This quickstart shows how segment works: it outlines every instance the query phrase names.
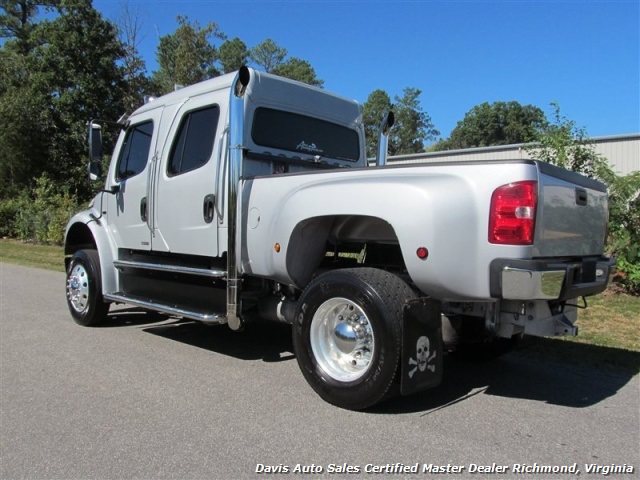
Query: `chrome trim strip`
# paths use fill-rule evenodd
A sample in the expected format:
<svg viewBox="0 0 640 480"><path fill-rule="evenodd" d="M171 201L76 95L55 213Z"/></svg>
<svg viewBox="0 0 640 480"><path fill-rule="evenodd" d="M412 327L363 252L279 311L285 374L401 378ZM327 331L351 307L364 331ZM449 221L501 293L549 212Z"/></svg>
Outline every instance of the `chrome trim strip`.
<svg viewBox="0 0 640 480"><path fill-rule="evenodd" d="M244 96L251 77L253 73L246 67L242 67L238 72L231 86L229 117L229 147L227 206L227 226L228 234L227 257L227 318L230 329L237 330L242 329L243 322L240 316L241 309L240 296L241 279L239 279L237 248L238 238L237 239L238 228L237 221L239 184L242 177L244 154L244 111L245 105Z"/></svg>
<svg viewBox="0 0 640 480"><path fill-rule="evenodd" d="M174 273L180 273L203 276L213 278L225 278L227 273L223 270L212 270L179 266L149 263L121 260L115 260L113 263L114 267L119 268L129 268L150 270Z"/></svg>
<svg viewBox="0 0 640 480"><path fill-rule="evenodd" d="M166 314L175 315L182 317L200 321L207 323L212 323L221 324L226 322L226 318L224 315L211 313L202 313L162 304L123 295L113 294L103 294L104 298L109 301L129 304Z"/></svg>

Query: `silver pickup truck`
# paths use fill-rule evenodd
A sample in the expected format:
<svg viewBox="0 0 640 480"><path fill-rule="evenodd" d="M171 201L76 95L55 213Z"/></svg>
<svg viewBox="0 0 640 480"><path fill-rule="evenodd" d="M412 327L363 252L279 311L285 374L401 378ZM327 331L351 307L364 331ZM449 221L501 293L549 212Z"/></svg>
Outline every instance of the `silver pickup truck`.
<svg viewBox="0 0 640 480"><path fill-rule="evenodd" d="M110 304L121 303L238 330L251 322L264 319L291 323L296 356L303 375L322 398L343 408L364 409L398 392L407 394L440 384L444 352L455 352L470 359L492 358L508 351L522 335L575 335L579 299L605 290L614 262L603 256L608 216L607 192L604 184L536 160L386 166L386 137L393 116L386 117L381 126L380 151L375 167L367 163L361 105L326 91L243 67L239 72L194 85L149 102L115 125L121 130L102 189L87 208L69 220L65 240L67 273L66 294L71 315L79 325L95 325L106 320ZM90 178L101 179L102 128L111 122L90 121Z"/></svg>

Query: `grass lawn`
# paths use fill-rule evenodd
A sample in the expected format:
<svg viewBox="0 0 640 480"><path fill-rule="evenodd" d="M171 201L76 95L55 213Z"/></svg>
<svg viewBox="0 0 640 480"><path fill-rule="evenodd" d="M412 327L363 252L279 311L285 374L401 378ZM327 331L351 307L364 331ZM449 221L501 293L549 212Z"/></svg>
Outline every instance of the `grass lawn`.
<svg viewBox="0 0 640 480"><path fill-rule="evenodd" d="M0 262L6 262L64 272L64 247L56 246L27 244L16 240L8 239L0 239Z"/></svg>
<svg viewBox="0 0 640 480"><path fill-rule="evenodd" d="M603 294L587 298L589 308L579 311L579 320L575 323L579 328L579 335L571 340L577 342L640 351L640 297L635 297L623 294L611 293L607 291Z"/></svg>
<svg viewBox="0 0 640 480"><path fill-rule="evenodd" d="M630 367L637 371L640 367L640 297L606 291L604 294L587 298L589 308L580 311L578 320L576 324L579 328L579 335L575 337L533 339L532 348L547 354L551 354L569 359L580 360L588 350L590 357L599 358L606 364ZM64 272L64 256L63 247L26 244L15 240L0 239L0 262L7 262ZM593 349L588 347L603 347Z"/></svg>
<svg viewBox="0 0 640 480"><path fill-rule="evenodd" d="M526 338L522 346L524 351L530 350L544 356L551 357L558 361L589 366L603 366L617 370L624 370L636 374L640 372L640 298L607 290L602 294L587 298L588 308L579 311L577 325L579 329L578 337Z"/></svg>

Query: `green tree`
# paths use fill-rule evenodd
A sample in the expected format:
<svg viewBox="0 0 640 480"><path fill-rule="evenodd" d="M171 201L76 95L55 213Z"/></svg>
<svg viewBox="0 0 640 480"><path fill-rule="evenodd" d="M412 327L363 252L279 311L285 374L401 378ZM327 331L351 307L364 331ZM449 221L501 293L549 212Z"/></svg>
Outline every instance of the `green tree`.
<svg viewBox="0 0 640 480"><path fill-rule="evenodd" d="M576 122L561 114L559 105L555 102L551 104L553 112L551 121L545 121L538 128L534 138L536 142L526 147L532 157L542 160L605 182L613 180L613 173L606 159L596 153L593 143L589 138L584 127L577 127Z"/></svg>
<svg viewBox="0 0 640 480"><path fill-rule="evenodd" d="M515 101L505 102L483 103L472 108L456 126L447 140L442 141L437 144L437 150L461 149L477 147L523 143L531 141L535 137L537 130L545 124L545 113L539 108L532 105L524 106Z"/></svg>
<svg viewBox="0 0 640 480"><path fill-rule="evenodd" d="M113 112L121 112L122 73L116 64L122 57L123 51L113 24L104 20L92 6L90 0L62 0L55 3L54 16L35 22L37 9L22 9L32 17L20 19L20 24L29 30L28 41L24 35L16 35L5 42L0 50L3 73L0 77L0 170L6 177L0 196L10 195L33 185L37 177L44 173L56 184L69 186L71 193L85 197L89 193L86 183L86 124L89 118L114 116ZM2 26L6 25L10 11L5 9ZM17 30L3 29L3 33Z"/></svg>
<svg viewBox="0 0 640 480"><path fill-rule="evenodd" d="M0 176L3 180L0 184L0 198L9 198L14 196L46 167L46 161L49 142L47 134L51 127L50 112L47 108L47 96L33 87L31 77L33 58L32 52L39 43L37 31L40 25L35 20L40 9L45 6L43 2L11 2L2 0L1 4L4 12L0 16L0 35L7 39L0 49Z"/></svg>
<svg viewBox="0 0 640 480"><path fill-rule="evenodd" d="M47 94L52 115L53 127L46 171L54 182L68 185L83 197L89 193L86 181L86 123L93 118L112 118L125 110L122 102L123 72L116 64L123 59L125 52L122 44L119 40L116 26L103 18L93 6L91 0L61 0L57 8L58 17L43 22L47 43L35 51L38 58L37 69L32 76L33 83L39 90Z"/></svg>
<svg viewBox="0 0 640 480"><path fill-rule="evenodd" d="M0 198L8 198L16 195L49 167L48 154L51 145L52 121L50 111L46 108L49 104L49 98L27 84L23 86L11 86L5 90L0 99L0 176L3 180L0 184Z"/></svg>
<svg viewBox="0 0 640 480"><path fill-rule="evenodd" d="M160 37L157 53L157 59L159 68L154 74L154 80L161 93L167 93L174 90L176 85L189 85L218 76L220 72L216 67L218 56L217 48L211 43L213 39L225 39L224 35L216 24L212 22L201 28L198 22L191 23L186 16L177 16L179 26L174 33Z"/></svg>
<svg viewBox="0 0 640 480"><path fill-rule="evenodd" d="M363 121L365 129L366 146L367 158L375 158L377 154L379 127L383 118L388 112L392 110L392 104L389 95L384 90L378 89L370 94L363 106Z"/></svg>
<svg viewBox="0 0 640 480"><path fill-rule="evenodd" d="M408 87L403 90L403 95L394 97L395 104L391 102L389 95L383 90L378 89L371 93L363 106L363 119L365 130L367 157L372 158L377 155L379 127L384 116L390 111L394 112L395 122L389 134L388 151L389 155L395 155L417 153L424 151L424 142L434 140L440 133L435 128L429 115L422 109L419 99L421 91L415 88Z"/></svg>
<svg viewBox="0 0 640 480"><path fill-rule="evenodd" d="M124 77L122 99L127 112L131 113L143 103L144 95L152 92L152 85L150 80L146 74L146 65L144 60L139 53L139 45L142 39L141 34L143 25L138 10L133 10L128 2L124 2L122 6L121 12L118 19L118 28L120 36L124 49L124 56L121 61L122 72Z"/></svg>
<svg viewBox="0 0 640 480"><path fill-rule="evenodd" d="M272 73L284 77L295 80L315 86L320 87L324 84L324 81L318 78L315 71L309 62L296 57L292 57L273 68Z"/></svg>
<svg viewBox="0 0 640 480"><path fill-rule="evenodd" d="M250 49L249 54L250 59L258 66L262 68L265 72L270 73L285 61L284 60L288 53L286 49L278 46L272 38L268 38L256 46Z"/></svg>
<svg viewBox="0 0 640 480"><path fill-rule="evenodd" d="M324 84L323 80L318 78L316 72L308 61L295 57L291 57L286 59L288 52L285 48L278 46L272 38L268 38L249 50L249 57L252 63L266 72L295 80L315 86L320 87Z"/></svg>
<svg viewBox="0 0 640 480"><path fill-rule="evenodd" d="M243 66L247 64L249 55L249 51L245 43L237 37L236 37L231 40L228 40L221 44L219 48L219 59L224 73L229 73L238 70Z"/></svg>
<svg viewBox="0 0 640 480"><path fill-rule="evenodd" d="M394 108L395 120L395 124L391 132L391 136L389 144L389 151L390 155L395 155L417 153L424 151L425 141L435 140L440 133L434 126L430 116L422 110L419 99L421 94L421 90L414 88L408 87L403 90L403 97L396 96Z"/></svg>
<svg viewBox="0 0 640 480"><path fill-rule="evenodd" d="M18 1L4 0L0 0L0 5L4 13L0 14L0 38L8 38L14 40L14 48L22 55L27 55L32 49L37 39L34 34L38 25L34 20L36 16L41 9L52 10L59 2L55 0L43 1L22 0Z"/></svg>

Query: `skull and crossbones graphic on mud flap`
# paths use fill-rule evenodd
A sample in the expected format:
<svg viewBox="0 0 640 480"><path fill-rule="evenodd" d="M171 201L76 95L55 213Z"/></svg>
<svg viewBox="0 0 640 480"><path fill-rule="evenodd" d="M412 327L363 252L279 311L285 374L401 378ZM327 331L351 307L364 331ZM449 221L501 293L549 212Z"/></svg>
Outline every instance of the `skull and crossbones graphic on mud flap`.
<svg viewBox="0 0 640 480"><path fill-rule="evenodd" d="M408 372L409 378L412 378L416 371L425 372L428 368L431 372L435 372L435 365L429 365L432 360L437 356L435 350L430 356L430 342L427 336L422 336L418 338L416 346L416 359L409 358L409 365L414 367Z"/></svg>

